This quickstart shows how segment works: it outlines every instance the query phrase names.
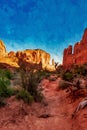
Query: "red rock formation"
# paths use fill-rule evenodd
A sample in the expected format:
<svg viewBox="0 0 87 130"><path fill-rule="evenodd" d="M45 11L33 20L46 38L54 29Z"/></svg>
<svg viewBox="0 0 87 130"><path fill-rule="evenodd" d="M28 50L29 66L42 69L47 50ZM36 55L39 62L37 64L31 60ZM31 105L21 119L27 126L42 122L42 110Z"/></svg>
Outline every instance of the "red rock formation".
<svg viewBox="0 0 87 130"><path fill-rule="evenodd" d="M17 54L13 51L12 51L8 53L8 56L11 57L15 57L16 55Z"/></svg>
<svg viewBox="0 0 87 130"><path fill-rule="evenodd" d="M4 69L8 70L13 71L17 69L15 66L11 66L10 64L2 63L0 63L0 69Z"/></svg>
<svg viewBox="0 0 87 130"><path fill-rule="evenodd" d="M15 53L15 52L12 51L8 53L7 54L6 49L4 44L0 39L0 63L5 63L14 67L18 67L20 66L19 61L20 59L28 65L31 66L33 66L33 69L35 65L35 68L39 68L37 67L41 68L41 64L43 69L47 68L48 69L55 70L55 67L49 64L50 60L50 54L42 50L38 49L32 50L28 49L23 51L19 51Z"/></svg>
<svg viewBox="0 0 87 130"><path fill-rule="evenodd" d="M87 63L87 29L85 29L83 36L81 41L76 43L74 46L74 50L72 53L72 48L71 44L68 48L64 49L63 58L63 66L66 68L71 67L73 65L80 65L86 63Z"/></svg>
<svg viewBox="0 0 87 130"><path fill-rule="evenodd" d="M6 52L6 48L2 40L0 40L0 56L5 56Z"/></svg>
<svg viewBox="0 0 87 130"><path fill-rule="evenodd" d="M42 67L44 68L48 65L49 65L50 58L50 54L48 54L48 53L44 51L39 49L34 49L36 50L29 50L21 51L16 53L17 58L19 59L23 58L21 59L25 61L24 62L32 63L36 64L34 63L38 64L42 63Z"/></svg>

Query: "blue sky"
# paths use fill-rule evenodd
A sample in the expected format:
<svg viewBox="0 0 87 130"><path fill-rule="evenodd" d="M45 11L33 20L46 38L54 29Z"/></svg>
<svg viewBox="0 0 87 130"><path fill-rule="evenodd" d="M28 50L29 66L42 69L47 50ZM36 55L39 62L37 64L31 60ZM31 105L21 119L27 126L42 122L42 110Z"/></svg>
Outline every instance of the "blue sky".
<svg viewBox="0 0 87 130"><path fill-rule="evenodd" d="M51 54L54 59L59 62L62 62L62 57L63 49L69 45L70 44L74 45L75 42L80 41L85 28L87 27L87 0L0 0L0 39L2 39L6 45L8 51L14 50L14 51L26 49L32 49L39 48L44 50Z"/></svg>

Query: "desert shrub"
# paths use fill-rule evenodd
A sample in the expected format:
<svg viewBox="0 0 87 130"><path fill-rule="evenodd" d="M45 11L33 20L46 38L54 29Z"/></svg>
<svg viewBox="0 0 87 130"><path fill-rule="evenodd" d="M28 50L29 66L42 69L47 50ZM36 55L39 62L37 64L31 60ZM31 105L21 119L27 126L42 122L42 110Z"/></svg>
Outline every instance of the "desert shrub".
<svg viewBox="0 0 87 130"><path fill-rule="evenodd" d="M14 93L13 89L8 86L9 85L9 81L5 79L6 80L0 79L0 97L8 97L14 94Z"/></svg>
<svg viewBox="0 0 87 130"><path fill-rule="evenodd" d="M61 75L64 71L64 69L62 65L60 65L56 68L56 72Z"/></svg>
<svg viewBox="0 0 87 130"><path fill-rule="evenodd" d="M74 69L74 73L78 75L86 76L87 74L87 66L86 65L82 65L80 66L75 66Z"/></svg>
<svg viewBox="0 0 87 130"><path fill-rule="evenodd" d="M63 72L62 76L63 80L70 81L74 80L73 79L73 75L72 72L68 71L64 72Z"/></svg>
<svg viewBox="0 0 87 130"><path fill-rule="evenodd" d="M5 100L4 99L4 98L9 97L14 94L14 90L10 87L9 88L10 83L10 79L9 81L10 77L11 79L9 71L4 70L0 70L0 107L7 105L6 104Z"/></svg>
<svg viewBox="0 0 87 130"><path fill-rule="evenodd" d="M60 80L59 83L59 88L63 90L68 88L70 85L71 84L69 84L65 81L64 80Z"/></svg>
<svg viewBox="0 0 87 130"><path fill-rule="evenodd" d="M36 74L37 78L39 82L43 79L45 78L49 78L49 76L53 73L46 70L41 70L43 71L37 71Z"/></svg>
<svg viewBox="0 0 87 130"><path fill-rule="evenodd" d="M28 72L24 72L22 69L21 73L22 87L30 93L33 97L35 101L41 101L43 97L42 93L41 92L41 88L38 87L39 84L42 79L43 78L42 73L37 71L37 72L30 71Z"/></svg>
<svg viewBox="0 0 87 130"><path fill-rule="evenodd" d="M10 79L9 81L10 77L9 74L10 74L8 70L0 70L0 98L3 97L8 97L12 95L14 94L12 93L14 93L12 88L9 87L10 83Z"/></svg>
<svg viewBox="0 0 87 130"><path fill-rule="evenodd" d="M5 75L8 79L12 79L13 75L12 74L9 70L6 70L5 73Z"/></svg>
<svg viewBox="0 0 87 130"><path fill-rule="evenodd" d="M33 97L27 90L23 89L21 89L16 96L18 100L19 99L22 99L25 103L29 103L30 104L34 101Z"/></svg>
<svg viewBox="0 0 87 130"><path fill-rule="evenodd" d="M13 75L12 74L9 70L6 70L0 69L0 77L2 77L3 79L3 77L8 79L12 79Z"/></svg>

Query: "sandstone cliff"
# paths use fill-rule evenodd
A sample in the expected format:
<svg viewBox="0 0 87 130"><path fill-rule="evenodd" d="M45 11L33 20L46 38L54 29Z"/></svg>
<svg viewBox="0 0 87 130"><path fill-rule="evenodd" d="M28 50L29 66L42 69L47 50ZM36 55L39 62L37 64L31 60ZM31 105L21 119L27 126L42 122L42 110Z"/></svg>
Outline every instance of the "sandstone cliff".
<svg viewBox="0 0 87 130"><path fill-rule="evenodd" d="M40 49L31 50L29 49L22 51L20 51L16 52L12 51L8 53L7 51L6 53L6 48L3 42L0 40L0 63L5 63L14 67L18 67L22 64L21 63L28 67L32 67L31 66L36 69L37 68L39 67L40 70L42 66L43 69L46 69L55 70L55 68L52 64L52 66L49 64L50 60L50 54Z"/></svg>
<svg viewBox="0 0 87 130"><path fill-rule="evenodd" d="M0 40L0 57L3 56L7 55L6 54L6 48L2 40Z"/></svg>
<svg viewBox="0 0 87 130"><path fill-rule="evenodd" d="M74 46L74 48L70 45L69 47L64 49L63 56L63 66L66 68L71 67L73 65L80 65L86 63L87 63L87 29L85 29L83 36L81 41L76 43Z"/></svg>
<svg viewBox="0 0 87 130"><path fill-rule="evenodd" d="M29 50L20 51L19 53L19 50L16 54L16 56L18 59L22 59L21 58L25 61L24 62L32 63L36 63L37 64L42 63L42 67L44 68L48 65L49 65L50 58L50 54L48 54L48 53L44 51L39 49L31 50L27 49Z"/></svg>

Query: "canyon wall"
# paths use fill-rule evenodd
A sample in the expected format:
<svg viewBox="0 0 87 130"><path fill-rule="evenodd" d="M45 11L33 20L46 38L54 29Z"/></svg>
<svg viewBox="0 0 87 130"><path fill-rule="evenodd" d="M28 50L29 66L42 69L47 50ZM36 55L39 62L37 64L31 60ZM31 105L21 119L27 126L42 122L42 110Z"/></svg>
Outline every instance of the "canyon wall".
<svg viewBox="0 0 87 130"><path fill-rule="evenodd" d="M68 68L72 66L73 65L81 65L87 63L87 29L85 29L83 36L81 41L76 43L73 48L71 45L67 48L64 49L63 56L63 66L66 68Z"/></svg>
<svg viewBox="0 0 87 130"><path fill-rule="evenodd" d="M40 70L42 66L42 69L47 69L45 68L55 70L55 66L49 64L50 62L50 58L51 58L49 53L48 53L43 50L39 49L35 49L33 50L27 49L23 51L20 51L16 52L12 51L8 53L6 50L6 48L3 42L0 40L0 63L5 63L12 66L17 67L19 67L21 63L22 63L24 62L26 66L33 66L33 69L35 65L35 69L39 67L40 67Z"/></svg>
<svg viewBox="0 0 87 130"><path fill-rule="evenodd" d="M21 59L21 57L24 61L25 62L39 64L41 63L42 64L42 68L44 68L49 64L50 60L50 54L48 54L48 53L44 51L39 49L31 50L28 49L23 51L19 51L16 53L16 57L19 59Z"/></svg>

